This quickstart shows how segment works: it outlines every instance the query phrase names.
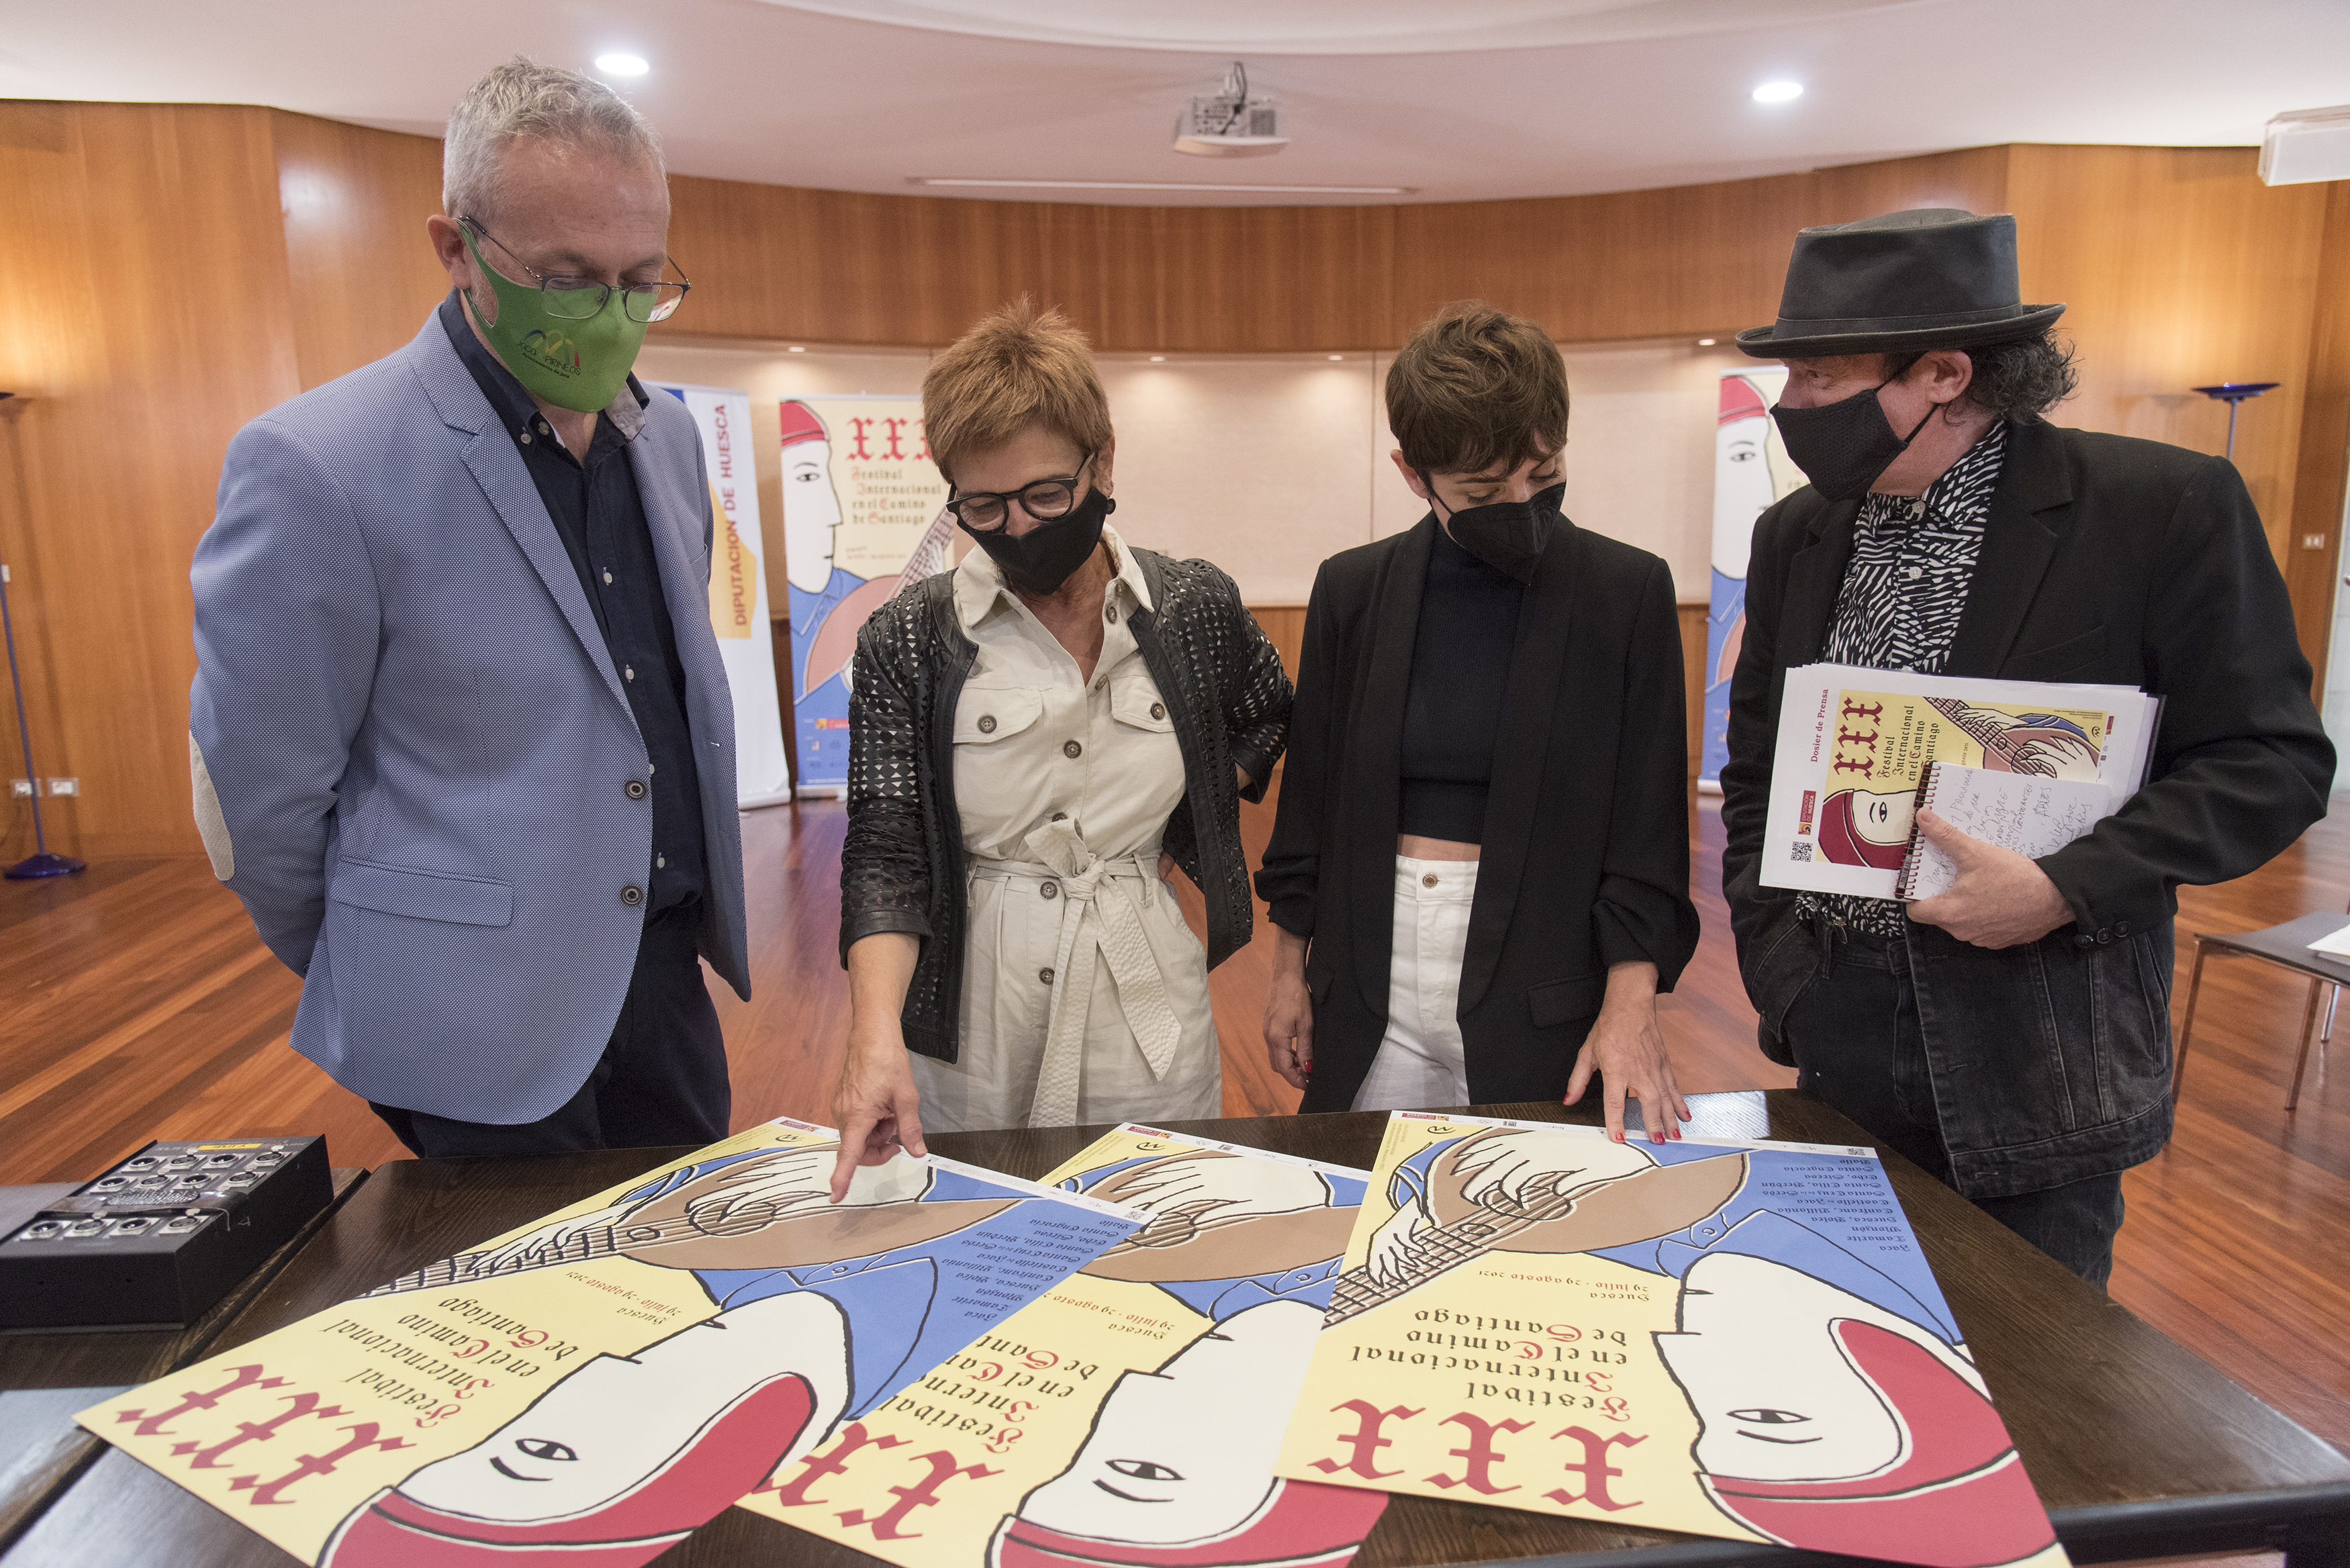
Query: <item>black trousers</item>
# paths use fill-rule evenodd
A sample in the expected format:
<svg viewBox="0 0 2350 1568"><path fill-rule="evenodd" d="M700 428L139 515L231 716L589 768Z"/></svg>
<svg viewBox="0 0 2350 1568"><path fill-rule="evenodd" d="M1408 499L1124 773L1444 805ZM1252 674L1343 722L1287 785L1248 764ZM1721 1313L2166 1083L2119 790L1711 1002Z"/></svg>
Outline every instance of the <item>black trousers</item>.
<svg viewBox="0 0 2350 1568"><path fill-rule="evenodd" d="M585 1082L565 1105L537 1121L511 1125L468 1122L371 1102L371 1107L412 1153L423 1158L570 1152L604 1148L707 1144L728 1135L732 1092L722 1031L700 965L695 937L702 911L697 901L648 916L629 989L607 1046Z"/></svg>
<svg viewBox="0 0 2350 1568"><path fill-rule="evenodd" d="M1947 1185L1952 1174L1938 1119L1915 994L1902 942L1863 936L1849 940L1838 934L1832 961L1789 1008L1783 1030L1798 1061L1799 1087L1815 1095ZM2119 1171L2037 1191L1970 1201L2087 1282L2103 1289L2112 1273L2113 1243L2125 1216Z"/></svg>

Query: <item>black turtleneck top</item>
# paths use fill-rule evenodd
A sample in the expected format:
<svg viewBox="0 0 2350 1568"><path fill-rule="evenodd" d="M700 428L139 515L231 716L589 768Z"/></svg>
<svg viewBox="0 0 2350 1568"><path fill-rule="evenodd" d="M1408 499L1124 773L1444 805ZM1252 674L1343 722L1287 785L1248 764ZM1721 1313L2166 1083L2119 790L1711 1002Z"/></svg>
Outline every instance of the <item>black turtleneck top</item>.
<svg viewBox="0 0 2350 1568"><path fill-rule="evenodd" d="M1401 742L1399 833L1482 845L1488 789L1523 590L1522 583L1463 550L1438 525L1420 601Z"/></svg>

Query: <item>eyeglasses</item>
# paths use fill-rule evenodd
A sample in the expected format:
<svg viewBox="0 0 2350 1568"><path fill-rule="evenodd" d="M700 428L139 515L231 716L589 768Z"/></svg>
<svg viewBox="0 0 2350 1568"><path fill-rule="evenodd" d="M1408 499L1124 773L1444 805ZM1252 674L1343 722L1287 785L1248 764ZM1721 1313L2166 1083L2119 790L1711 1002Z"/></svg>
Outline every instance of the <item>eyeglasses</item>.
<svg viewBox="0 0 2350 1568"><path fill-rule="evenodd" d="M1016 499L1027 515L1041 522L1056 519L1067 513L1076 502L1076 484L1094 454L1088 453L1075 474L1040 479L1011 493L974 493L948 500L945 504L967 527L978 532L993 532L1006 525L1009 504Z"/></svg>
<svg viewBox="0 0 2350 1568"><path fill-rule="evenodd" d="M468 215L460 220L477 234L496 245L536 282L548 315L569 321L589 319L603 312L615 287L585 276L541 274L486 231L477 219ZM649 324L665 320L674 313L691 286L686 280L619 285L626 315L635 322ZM664 257L669 266L681 272L671 258Z"/></svg>

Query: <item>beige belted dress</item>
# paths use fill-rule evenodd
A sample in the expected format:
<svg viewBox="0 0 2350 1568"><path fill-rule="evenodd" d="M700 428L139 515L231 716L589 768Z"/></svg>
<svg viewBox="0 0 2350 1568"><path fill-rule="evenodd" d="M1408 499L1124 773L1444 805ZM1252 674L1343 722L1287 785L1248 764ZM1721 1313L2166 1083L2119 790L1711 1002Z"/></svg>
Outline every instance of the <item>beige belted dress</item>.
<svg viewBox="0 0 2350 1568"><path fill-rule="evenodd" d="M953 714L953 782L966 858L968 916L957 1063L910 1056L925 1132L1197 1118L1222 1115L1221 1068L1202 948L1157 871L1162 827L1185 794L1185 768L1170 714L1129 629L1133 610L1150 608L1148 587L1133 557L1105 527L1119 572L1104 591L1104 646L1089 682L1068 652L1006 587L985 552L973 549L955 570L955 613L979 650Z"/></svg>

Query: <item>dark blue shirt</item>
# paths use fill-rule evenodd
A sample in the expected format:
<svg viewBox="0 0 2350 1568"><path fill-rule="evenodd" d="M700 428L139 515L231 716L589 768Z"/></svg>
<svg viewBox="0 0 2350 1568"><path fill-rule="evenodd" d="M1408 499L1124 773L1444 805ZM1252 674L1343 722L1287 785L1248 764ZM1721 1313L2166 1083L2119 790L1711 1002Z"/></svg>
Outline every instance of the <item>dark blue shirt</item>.
<svg viewBox="0 0 2350 1568"><path fill-rule="evenodd" d="M698 900L707 889L704 831L694 747L686 713L685 680L640 494L627 447L641 426L647 395L632 375L614 406L599 418L585 461L567 451L516 379L474 335L453 290L438 311L444 331L516 446L569 556L628 698L650 763L653 859L648 873L648 914Z"/></svg>

